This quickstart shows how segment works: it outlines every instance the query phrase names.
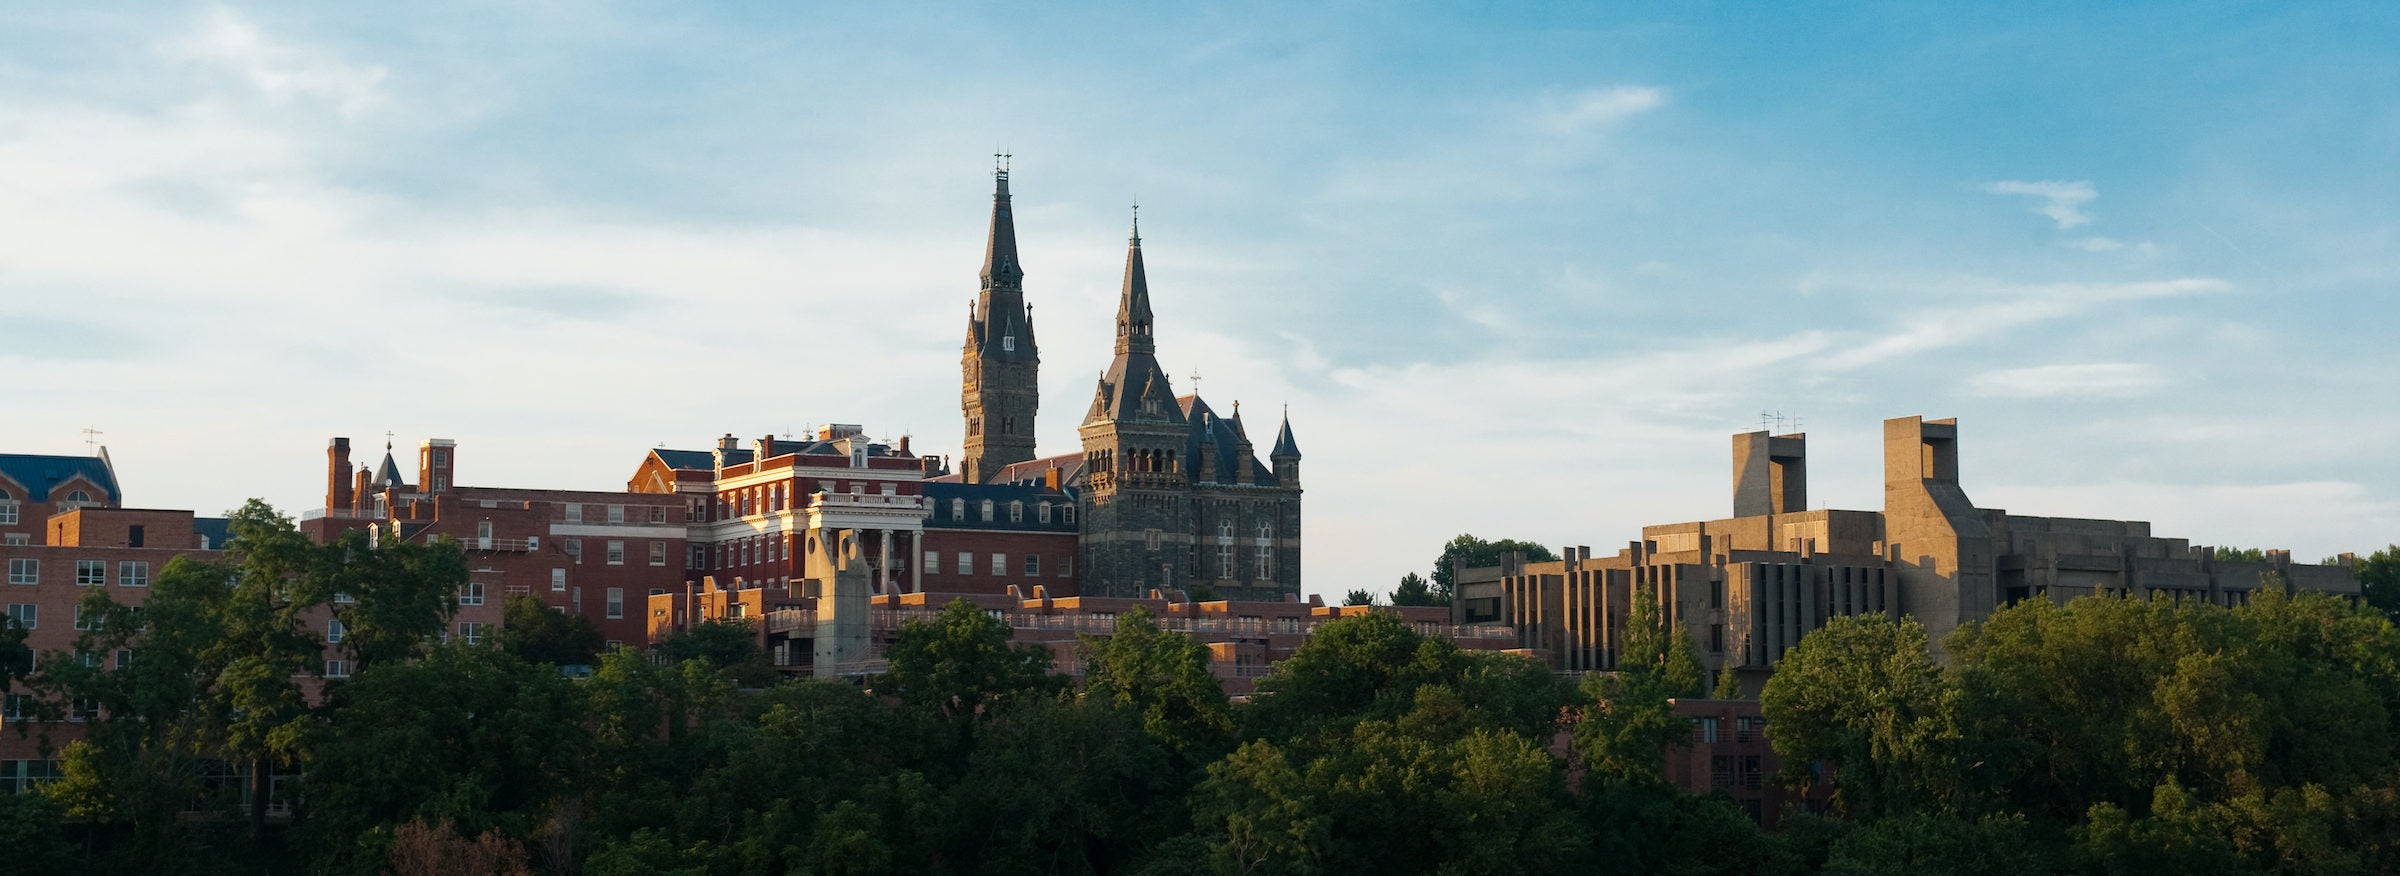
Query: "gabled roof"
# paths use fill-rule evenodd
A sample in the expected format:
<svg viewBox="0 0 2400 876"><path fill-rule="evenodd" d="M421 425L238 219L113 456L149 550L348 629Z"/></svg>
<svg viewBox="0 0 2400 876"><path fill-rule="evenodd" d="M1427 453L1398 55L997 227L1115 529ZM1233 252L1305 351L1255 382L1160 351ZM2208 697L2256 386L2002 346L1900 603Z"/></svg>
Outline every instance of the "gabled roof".
<svg viewBox="0 0 2400 876"><path fill-rule="evenodd" d="M122 496L112 468L104 458L97 457L9 454L0 454L0 473L25 488L31 495L10 497L21 501L48 502L51 492L64 483L79 476L98 486L106 494L102 499L108 504L120 504Z"/></svg>

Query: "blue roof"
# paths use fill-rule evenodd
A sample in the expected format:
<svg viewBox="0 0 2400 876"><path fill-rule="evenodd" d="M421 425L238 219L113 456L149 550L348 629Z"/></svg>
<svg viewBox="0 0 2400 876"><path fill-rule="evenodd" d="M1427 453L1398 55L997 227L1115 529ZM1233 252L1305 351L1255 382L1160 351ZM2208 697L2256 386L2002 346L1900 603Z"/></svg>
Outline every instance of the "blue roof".
<svg viewBox="0 0 2400 876"><path fill-rule="evenodd" d="M923 485L924 494L933 507L925 523L927 529L969 529L1047 532L1076 532L1077 524L1068 521L1062 510L1054 509L1049 521L1042 521L1037 505L1044 502L1057 506L1072 506L1075 500L1072 494L1027 483L987 484L946 483L930 481ZM1006 507L1011 501L1024 503L1020 521L1013 523L1007 520ZM981 520L980 503L986 500L994 502L995 512L991 521ZM952 500L965 500L965 520L952 515Z"/></svg>
<svg viewBox="0 0 2400 876"><path fill-rule="evenodd" d="M122 496L112 470L106 461L98 457L0 454L0 474L26 488L30 495L10 497L21 501L38 502L49 501L51 493L62 484L79 475L98 485L106 494L98 499L112 505L121 503Z"/></svg>

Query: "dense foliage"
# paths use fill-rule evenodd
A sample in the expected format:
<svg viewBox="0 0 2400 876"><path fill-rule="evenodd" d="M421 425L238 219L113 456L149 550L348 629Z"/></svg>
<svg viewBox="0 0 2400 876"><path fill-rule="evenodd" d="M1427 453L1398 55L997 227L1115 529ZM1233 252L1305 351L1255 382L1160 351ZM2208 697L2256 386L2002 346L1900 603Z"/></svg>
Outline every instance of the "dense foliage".
<svg viewBox="0 0 2400 876"><path fill-rule="evenodd" d="M900 631L887 672L867 684L767 677L746 629L706 624L653 653L593 650L576 624L515 604L497 646L436 641L464 567L442 547L294 540L288 522L254 505L223 563L169 568L141 608L92 603L83 649L136 649L140 659L89 664L57 654L4 681L53 703L95 705L85 739L63 750L65 778L0 802L6 870L117 873L1455 873L2392 872L2400 867L2395 721L2400 719L2400 636L2380 613L2323 599L2264 596L2242 609L2104 599L2014 606L1944 642L1950 664L1936 664L1913 623L1843 619L1802 641L1760 697L1794 783L1837 775L1836 818L1790 813L1781 832L1762 832L1725 797L1679 793L1661 776L1662 755L1692 735L1667 701L1707 690L1690 644L1644 599L1624 634L1619 672L1570 681L1521 656L1463 650L1382 612L1328 622L1239 703L1224 694L1208 649L1137 609L1119 617L1115 635L1081 642L1074 676L965 601ZM310 605L345 617L356 672L309 697L294 685L325 642L293 617ZM239 778L285 776L275 819Z"/></svg>

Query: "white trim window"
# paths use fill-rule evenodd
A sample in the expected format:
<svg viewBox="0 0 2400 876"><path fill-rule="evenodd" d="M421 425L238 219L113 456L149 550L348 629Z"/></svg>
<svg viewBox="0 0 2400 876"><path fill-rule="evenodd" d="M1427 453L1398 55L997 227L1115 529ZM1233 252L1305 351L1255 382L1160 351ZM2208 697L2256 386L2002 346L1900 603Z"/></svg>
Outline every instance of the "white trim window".
<svg viewBox="0 0 2400 876"><path fill-rule="evenodd" d="M38 558L11 558L9 564L9 583L19 585L34 585L40 583L39 564Z"/></svg>
<svg viewBox="0 0 2400 876"><path fill-rule="evenodd" d="M7 604L7 610L8 620L23 630L30 631L38 627L39 606L34 604Z"/></svg>
<svg viewBox="0 0 2400 876"><path fill-rule="evenodd" d="M479 606L484 604L485 598L485 586L483 582L471 580L459 591L458 604L462 606Z"/></svg>
<svg viewBox="0 0 2400 876"><path fill-rule="evenodd" d="M464 644L470 646L476 646L484 644L490 624L479 622L465 621L459 623L460 637Z"/></svg>
<svg viewBox="0 0 2400 876"><path fill-rule="evenodd" d="M922 572L926 574L940 574L940 551L926 550L923 554Z"/></svg>
<svg viewBox="0 0 2400 876"><path fill-rule="evenodd" d="M972 575L974 570L973 561L974 553L960 550L957 554L957 567L959 575Z"/></svg>
<svg viewBox="0 0 2400 876"><path fill-rule="evenodd" d="M325 641L329 644L341 644L346 637L346 627L340 619L336 618L328 620L327 631Z"/></svg>
<svg viewBox="0 0 2400 876"><path fill-rule="evenodd" d="M1007 557L1005 553L996 552L991 555L991 575L996 576L1004 576L1008 575Z"/></svg>
<svg viewBox="0 0 2400 876"><path fill-rule="evenodd" d="M147 587L149 583L149 563L145 561L119 561L118 585L122 587Z"/></svg>
<svg viewBox="0 0 2400 876"><path fill-rule="evenodd" d="M351 661L339 659L330 659L325 661L322 677L329 679L339 679L351 677Z"/></svg>
<svg viewBox="0 0 2400 876"><path fill-rule="evenodd" d="M551 572L550 584L552 592L563 592L567 589L566 578L566 570L562 568L553 568Z"/></svg>
<svg viewBox="0 0 2400 876"><path fill-rule="evenodd" d="M106 562L102 560L77 560L76 586L105 586L107 582Z"/></svg>
<svg viewBox="0 0 2400 876"><path fill-rule="evenodd" d="M650 566L665 566L667 562L667 541L650 541Z"/></svg>
<svg viewBox="0 0 2400 876"><path fill-rule="evenodd" d="M608 540L607 545L607 564L612 565L624 565L626 552L624 540Z"/></svg>
<svg viewBox="0 0 2400 876"><path fill-rule="evenodd" d="M606 601L605 616L609 619L620 619L624 617L625 606L624 589L619 587L613 587L606 590Z"/></svg>

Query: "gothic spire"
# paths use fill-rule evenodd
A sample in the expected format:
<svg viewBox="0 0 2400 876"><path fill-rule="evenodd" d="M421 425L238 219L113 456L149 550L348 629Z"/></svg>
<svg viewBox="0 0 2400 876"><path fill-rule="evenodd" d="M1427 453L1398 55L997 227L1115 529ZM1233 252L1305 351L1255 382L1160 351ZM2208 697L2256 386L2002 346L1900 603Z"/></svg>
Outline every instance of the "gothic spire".
<svg viewBox="0 0 2400 876"><path fill-rule="evenodd" d="M1153 321L1139 236L1137 207L1129 245L1117 322L1116 352L1120 354L1133 353L1154 354Z"/></svg>
<svg viewBox="0 0 2400 876"><path fill-rule="evenodd" d="M994 172L996 186L987 242L986 259L981 272L983 289L1020 290L1023 275L1018 260L1018 252L1008 185L1009 173L1005 167L997 167Z"/></svg>
<svg viewBox="0 0 2400 876"><path fill-rule="evenodd" d="M1271 459L1298 458L1302 455L1292 434L1287 405L1284 411L1283 418L1273 448L1270 453Z"/></svg>

